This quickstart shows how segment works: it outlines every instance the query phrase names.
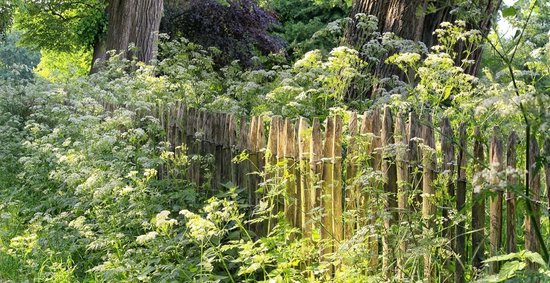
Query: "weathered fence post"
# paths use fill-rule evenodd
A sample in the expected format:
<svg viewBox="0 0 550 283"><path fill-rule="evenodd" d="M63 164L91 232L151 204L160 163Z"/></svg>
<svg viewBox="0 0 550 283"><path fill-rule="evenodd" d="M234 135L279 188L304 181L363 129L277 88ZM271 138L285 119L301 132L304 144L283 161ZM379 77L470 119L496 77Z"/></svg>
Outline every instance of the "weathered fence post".
<svg viewBox="0 0 550 283"><path fill-rule="evenodd" d="M257 185L255 176L256 175L252 173L258 168L258 160L257 139L259 121L258 116L253 116L251 119L250 126L247 133L246 138L247 139L246 146L249 155L248 159L249 159L247 171L246 182L249 187L249 190L251 198L249 204L253 206L257 204L257 195L256 191Z"/></svg>
<svg viewBox="0 0 550 283"><path fill-rule="evenodd" d="M435 141L431 114L427 113L426 116L426 123L423 127L423 138L424 142L422 156L423 154L423 190L422 215L427 227L425 233L430 236L433 236L434 228L434 216L436 211L436 207L434 202L435 190L433 182L436 178L435 173L436 166ZM432 254L428 251L424 257L424 276L426 281L430 282L434 282L434 274L435 270L432 270Z"/></svg>
<svg viewBox="0 0 550 283"><path fill-rule="evenodd" d="M534 226L536 225L540 228L540 206L537 202L540 200L541 186L539 170L536 169L537 161L540 156L540 150L535 136L531 137L529 153L529 161L530 191L526 201L531 202L532 217L527 216L525 219L525 249L534 252L540 252L540 244L538 240ZM531 269L536 265L530 264Z"/></svg>
<svg viewBox="0 0 550 283"><path fill-rule="evenodd" d="M474 178L472 201L473 202L472 211L472 264L475 272L482 269L483 263L484 252L485 206L485 199L483 195L480 191L484 182L480 175L483 173L484 153L483 143L480 139L480 128L476 126L474 135L475 139L474 144L474 174L479 177Z"/></svg>
<svg viewBox="0 0 550 283"><path fill-rule="evenodd" d="M321 179L322 181L322 173L323 167L322 162L323 152L323 148L320 125L320 122L318 118L314 118L312 125L312 134L310 149L311 152L310 157L310 163L312 183L311 191L311 203L312 209L321 207L322 205L321 197L322 193L322 189L319 185ZM321 220L321 223L315 222L312 225L314 230L315 228L319 234L321 233L319 229L323 229ZM316 219L322 219L316 216L315 215Z"/></svg>
<svg viewBox="0 0 550 283"><path fill-rule="evenodd" d="M333 208L334 216L333 233L335 241L335 251L339 245L343 240L344 231L343 228L343 202L342 179L342 138L343 124L342 117L337 114L334 118L334 130L332 146L332 150L333 176L332 195L333 193Z"/></svg>
<svg viewBox="0 0 550 283"><path fill-rule="evenodd" d="M367 219L369 194L368 191L360 186L358 186L358 190L360 193L358 203L358 226L361 227L368 225L368 221L364 221ZM362 139L366 138L368 134L372 134L372 116L370 112L365 112L362 117L360 132ZM364 146L357 150L363 151L363 154L370 155L372 152L372 138L371 140L365 141L360 145ZM360 165L365 165L364 163Z"/></svg>
<svg viewBox="0 0 550 283"><path fill-rule="evenodd" d="M225 126L225 113L217 113L216 117L215 115L213 134L214 158L215 163L214 168L215 173L214 176L214 188L217 193L222 187L222 183L226 181L223 177L224 166L223 161L223 138Z"/></svg>
<svg viewBox="0 0 550 283"><path fill-rule="evenodd" d="M408 199L411 187L409 177L409 154L407 137L407 133L406 131L402 113L398 113L396 118L395 129L396 154L397 186L397 202L399 217L398 216L399 226L406 222L406 217L408 210ZM402 239L399 244L400 254L396 259L397 269L397 280L403 280L404 272L404 255L407 249L407 241ZM403 233L400 233L399 238L403 239ZM403 232L408 234L408 231Z"/></svg>
<svg viewBox="0 0 550 283"><path fill-rule="evenodd" d="M358 125L357 112L352 112L348 126L349 130L349 134L346 161L346 185L344 201L345 205L345 209L344 220L345 224L344 235L345 239L351 239L355 231L357 223L358 201L359 201L357 187L355 183L357 172L357 151L356 138L358 131Z"/></svg>
<svg viewBox="0 0 550 283"><path fill-rule="evenodd" d="M272 181L278 182L278 170L276 171L275 167L277 163L278 156L279 140L280 124L281 116L272 116L270 123L269 134L266 153L265 158L265 163L269 169L269 174L265 178ZM282 209L282 202L278 194L276 194L270 191L265 192L269 195L270 206L272 206L272 211L267 224L267 233L269 234L275 225L275 222L272 216L278 214ZM268 190L270 188L265 188ZM272 184L266 185L268 186Z"/></svg>
<svg viewBox="0 0 550 283"><path fill-rule="evenodd" d="M249 185L248 181L249 167L249 160L241 160L238 164L238 181L237 185L241 188L245 189L248 195L248 203L253 205L254 199L254 191ZM240 122L238 135L237 140L237 146L240 152L244 151L249 153L249 141L248 136L250 128L245 115L240 116Z"/></svg>
<svg viewBox="0 0 550 283"><path fill-rule="evenodd" d="M371 123L370 130L373 135L371 144L369 150L372 156L371 165L374 171L381 171L382 155L382 146L381 133L382 123L380 111L377 107L372 111L371 118ZM380 196L375 194L383 190L383 181L379 181L377 180L375 184L376 188L372 188L368 198L373 198L368 205L372 208L368 211L371 215L369 224L374 228L376 220L373 216L377 213L375 206L372 206ZM376 232L370 239L369 250L372 251L371 264L371 268L378 269L379 237Z"/></svg>
<svg viewBox="0 0 550 283"><path fill-rule="evenodd" d="M294 126L290 119L286 118L284 124L285 137L284 146L284 157L286 161L286 165L287 177L287 195L285 207L285 216L287 220L290 224L299 228L298 209L300 206L300 202L297 189L295 171L296 146L295 131Z"/></svg>
<svg viewBox="0 0 550 283"><path fill-rule="evenodd" d="M442 214L443 222L443 234L450 242L454 237L450 225L451 221L449 217L449 210L452 209L452 201L455 196L455 173L454 175L455 161L454 138L454 134L451 127L449 119L446 117L442 119L441 128L441 143L443 156L442 175L445 176L446 184L445 183L446 191L446 196L444 199Z"/></svg>
<svg viewBox="0 0 550 283"><path fill-rule="evenodd" d="M257 191L260 183L260 173L263 169L263 155L261 151L265 146L264 129L263 122L263 118L259 116L252 117L253 121L252 125L250 129L249 140L250 160L249 184L254 193L254 197L253 204L258 205L265 195L265 191L261 193ZM262 223L257 223L255 231L258 233L263 233L265 230Z"/></svg>
<svg viewBox="0 0 550 283"><path fill-rule="evenodd" d="M333 174L334 168L332 163L334 151L333 152L334 129L335 127L334 120L329 117L326 122L325 136L322 163L323 164L322 177L321 206L323 210L321 233L321 238L323 241L321 245L321 254L324 259L327 255L333 252L333 222L334 218L333 203L333 196L332 192L333 184Z"/></svg>
<svg viewBox="0 0 550 283"><path fill-rule="evenodd" d="M459 214L463 214L466 200L466 190L467 184L466 180L467 152L466 127L465 123L461 123L459 130L459 145L457 161L457 170L456 199L456 208ZM466 259L465 223L465 221L461 221L456 225L455 232L456 236L455 249L457 256L455 263L455 283L461 283L465 282L464 266Z"/></svg>
<svg viewBox="0 0 550 283"><path fill-rule="evenodd" d="M302 230L304 237L309 238L311 237L312 227L311 215L312 203L311 204L312 198L311 196L312 192L311 188L313 187L311 175L310 163L311 143L311 132L305 118L301 117L299 120L298 131L299 157L300 197L301 201L300 213L302 226Z"/></svg>
<svg viewBox="0 0 550 283"><path fill-rule="evenodd" d="M455 199L455 165L454 134L450 124L450 120L446 117L444 117L441 122L441 132L440 137L441 145L441 149L443 157L443 162L441 166L441 175L445 181L445 188L442 206L442 237L446 238L450 249L454 251L454 227L451 226L451 221L449 211L453 208L453 204ZM450 264L453 258L445 259L444 266L447 270L450 270Z"/></svg>
<svg viewBox="0 0 550 283"><path fill-rule="evenodd" d="M386 278L389 279L393 276L395 269L390 268L395 257L394 254L391 235L391 226L394 224L398 217L396 207L397 209L397 171L395 161L395 152L390 148L395 142L393 131L393 121L391 111L388 105L384 109L381 133L382 145L383 146L382 171L386 177L384 184L384 191L385 195L384 206L385 213L389 215L384 216L384 227L385 231L383 237L383 270Z"/></svg>
<svg viewBox="0 0 550 283"><path fill-rule="evenodd" d="M408 147L410 160L409 165L409 169L411 189L411 193L415 195L414 201L414 205L412 207L416 211L421 211L422 205L422 198L421 196L423 180L422 157L422 152L419 146L420 145L419 138L421 138L421 129L418 122L418 116L413 112L409 112L409 119L407 131Z"/></svg>
<svg viewBox="0 0 550 283"><path fill-rule="evenodd" d="M228 157L230 161L230 171L231 169L230 175L231 181L233 185L238 185L238 166L233 160L236 155L238 155L237 144L237 129L236 122L234 114L230 114L229 117L228 136L229 140L229 144Z"/></svg>
<svg viewBox="0 0 550 283"><path fill-rule="evenodd" d="M516 146L518 142L518 136L514 130L509 136L507 146L507 164L508 170L512 170L513 172L507 174L507 184L508 188L506 194L506 208L507 212L506 223L507 221L506 230L506 236L507 242L506 249L507 253L512 253L517 251L516 232L516 199L515 194L513 190L519 185L516 169L517 169Z"/></svg>
<svg viewBox="0 0 550 283"><path fill-rule="evenodd" d="M494 127L494 131L490 149L491 180L490 181L492 194L490 198L490 255L493 256L497 256L501 247L502 237L502 211L503 193L502 189L498 187L500 182L500 175L503 170L504 164L503 151L503 143L499 136L500 129L498 127ZM492 262L490 265L490 272L494 274L499 272L499 262Z"/></svg>

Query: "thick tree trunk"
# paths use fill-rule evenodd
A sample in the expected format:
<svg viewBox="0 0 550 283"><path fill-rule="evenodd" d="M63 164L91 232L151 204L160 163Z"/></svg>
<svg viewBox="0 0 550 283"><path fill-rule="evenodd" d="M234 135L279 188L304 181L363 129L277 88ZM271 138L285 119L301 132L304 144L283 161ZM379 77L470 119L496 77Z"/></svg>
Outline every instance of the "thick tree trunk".
<svg viewBox="0 0 550 283"><path fill-rule="evenodd" d="M130 38L130 43L135 43L137 48L136 56L140 62L141 61L148 63L156 57L157 49L158 34L163 11L163 0L138 0L137 2L132 31Z"/></svg>
<svg viewBox="0 0 550 283"><path fill-rule="evenodd" d="M163 11L163 0L110 0L107 10L108 18L108 29L106 38L104 42L98 40L94 52L94 60L106 58L105 50L114 50L122 54L128 58L135 56L137 60L148 63L155 58L157 49L158 32ZM135 50L128 50L132 44L135 45Z"/></svg>
<svg viewBox="0 0 550 283"><path fill-rule="evenodd" d="M456 16L450 13L455 7L450 6L447 1L419 0L354 0L350 17L354 20L357 13L362 13L377 16L379 23L378 29L379 33L391 32L404 39L423 42L428 49L437 44L437 39L433 34L443 21L452 22L456 20ZM479 29L485 34L489 32L493 16L501 5L501 0L481 0L477 2L479 8L486 17L473 21L467 21L468 28ZM396 75L402 79L405 75L394 66L384 63L386 58L392 54L386 54L385 58L380 58L379 63L369 67L363 71L373 73L376 78L385 78ZM357 29L355 22L350 25L346 33L345 43L359 50L367 42L372 39L365 35L362 30ZM466 68L465 72L474 75L478 72L481 59L482 49L477 45L471 52L470 59L476 62ZM359 99L372 96L372 90L357 90L351 85L348 92L348 99ZM459 55L456 59L458 65L464 59L465 47L459 44L456 48ZM436 9L434 13L428 13L428 3L435 5Z"/></svg>

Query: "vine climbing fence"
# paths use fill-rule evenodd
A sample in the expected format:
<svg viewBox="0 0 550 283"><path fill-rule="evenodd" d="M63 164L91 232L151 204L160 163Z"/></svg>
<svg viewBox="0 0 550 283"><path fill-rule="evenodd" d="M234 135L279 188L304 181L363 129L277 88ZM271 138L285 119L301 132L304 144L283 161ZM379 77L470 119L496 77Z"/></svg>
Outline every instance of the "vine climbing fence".
<svg viewBox="0 0 550 283"><path fill-rule="evenodd" d="M433 122L430 114L392 113L390 106L363 113L348 112L345 119L340 115L331 116L324 121L301 118L293 120L279 116L267 117L256 116L250 117L196 110L178 104L170 107L160 107L156 110L173 152L186 151L187 156L210 156L211 162L206 166L197 159L192 159L189 169L180 173L188 180L216 192L226 183L231 183L245 191L251 207L260 206L270 192L264 188L269 185L283 187L282 191L271 198L274 209L282 214L289 224L301 229L303 237L316 237L325 243L320 251L321 256L337 251L343 243L359 234L379 217L383 219L383 231L390 231L394 225L404 225L412 211L417 213L425 223L420 233L441 233L453 255L452 271L455 282L465 282L465 268L481 269L486 256L518 251L518 231L522 231L525 248L534 251L540 250L535 228L540 226L544 194L550 196L541 186L541 170L536 170L541 151L534 138L530 143L530 195L527 199L533 207L533 217L518 215L516 209L518 200L526 198L515 193L521 179L516 169L518 137L514 132L504 133L496 126L489 142L482 141L477 127L474 134L468 134L465 124L453 128L448 118ZM367 233L365 242L369 249L368 259L373 268L381 268L389 276L402 273L405 259L395 256L396 251L405 251L415 243L394 240L390 233ZM432 251L428 249L423 259L424 277L428 279L434 276ZM263 223L252 227L257 234L268 233L273 225ZM168 177L171 168L161 167L159 177ZM545 165L546 187L550 182L550 166ZM487 267L494 274L500 269L496 261ZM381 206L371 205L375 195ZM550 141L546 140L545 148L550 148ZM450 217L457 212L463 217ZM435 219L443 219L441 224Z"/></svg>

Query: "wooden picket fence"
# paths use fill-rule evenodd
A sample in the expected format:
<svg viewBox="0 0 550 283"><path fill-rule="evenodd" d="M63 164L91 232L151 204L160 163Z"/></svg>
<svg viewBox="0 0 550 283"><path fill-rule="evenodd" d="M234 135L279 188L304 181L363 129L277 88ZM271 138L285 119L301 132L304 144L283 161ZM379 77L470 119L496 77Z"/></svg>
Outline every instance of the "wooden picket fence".
<svg viewBox="0 0 550 283"><path fill-rule="evenodd" d="M425 230L434 229L436 215L444 216L443 233L450 240L456 259L454 270L454 282L465 282L465 265L468 261L477 269L483 268L482 260L486 258L484 248L488 238L489 256L518 250L517 222L525 219L525 249L539 252L540 246L535 235L533 219L540 226L542 196L541 176L532 165L530 200L534 210L534 218L518 217L516 210L517 197L507 188L519 185L520 179L507 168L516 168L518 162L516 156L517 135L512 132L504 143L503 133L496 126L488 147L480 138L479 129L475 129L474 135L467 135L464 123L455 132L447 118L434 123L430 114L400 113L394 114L388 106L361 114L349 113L349 122L345 126L341 116L332 116L323 121L302 118L295 120L279 117L248 117L225 113L216 113L187 108L182 103L171 107L159 108L156 114L165 130L167 139L175 152L178 145L185 145L187 155L210 155L213 159L210 169L205 171L200 162L192 162L185 178L214 192L220 190L223 184L229 182L245 190L252 207L260 203L266 192L257 190L267 178L280 177L278 182L286 189L277 206L290 224L301 229L305 238L317 233L324 242L322 255L331 253L363 227L373 221L368 214L381 215L368 207L370 190L377 187L384 193L383 211L392 217L384 217L384 230L399 223L409 211L418 210L427 224ZM402 261L391 256L395 249L407 250L407 242L394 248L386 235L374 235L366 239L371 251L370 260L373 268L380 266L377 259L382 258L381 267L389 278L401 273ZM463 221L453 225L448 218L450 209L463 210L468 199L473 204L469 226ZM450 196L450 203L435 204L436 189L435 180L445 175L444 194ZM381 173L383 179L366 187L359 179L366 169ZM432 256L427 253L424 258L424 275L426 280L433 281ZM531 142L531 164L535 164L541 153L534 138ZM232 161L244 151L249 157L238 164ZM490 172L488 180L472 177L483 172ZM500 270L497 262L488 266L491 274ZM489 197L478 190L480 185L492 191ZM550 166L546 166L546 185L550 183ZM267 168L279 168L280 172L261 173ZM259 233L266 233L269 227L256 227ZM322 211L319 222L314 217L316 211ZM472 250L466 251L467 241L471 241ZM159 173L161 177L168 174L162 167ZM472 168L474 174L467 174L467 168ZM486 225L490 234L485 234ZM548 140L545 147L550 148Z"/></svg>

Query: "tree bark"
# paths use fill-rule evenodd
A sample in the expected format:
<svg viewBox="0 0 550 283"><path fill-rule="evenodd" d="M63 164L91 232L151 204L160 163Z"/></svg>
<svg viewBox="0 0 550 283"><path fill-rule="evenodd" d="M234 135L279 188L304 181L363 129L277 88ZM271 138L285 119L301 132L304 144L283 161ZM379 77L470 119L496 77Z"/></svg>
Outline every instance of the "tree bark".
<svg viewBox="0 0 550 283"><path fill-rule="evenodd" d="M109 0L109 4L107 9L108 21L108 28L107 35L105 40L98 40L94 49L94 64L97 59L102 60L107 58L105 51L114 50L118 53L122 53L124 57L131 58L135 56L138 61L148 63L155 58L157 49L158 32L163 11L163 0ZM135 45L135 49L129 50L131 44Z"/></svg>
<svg viewBox="0 0 550 283"><path fill-rule="evenodd" d="M379 25L378 30L381 33L392 32L397 36L404 39L423 42L428 49L437 44L437 39L433 34L443 21L454 22L458 18L450 12L455 8L446 1L420 0L354 0L350 17L355 20L348 28L345 35L345 44L360 50L363 45L374 38L368 38L361 29L356 28L355 14L360 13L377 16ZM489 32L494 15L500 6L502 0L481 0L477 2L482 15L487 15L481 19L467 21L467 28L477 29L485 34ZM373 73L376 78L386 78L395 75L404 80L404 74L395 66L384 63L391 54L391 52L380 58L379 62L362 71ZM469 58L475 62L466 68L465 72L472 75L478 74L482 51L481 46L474 46ZM359 90L350 85L347 98L350 99L372 98L373 90ZM459 56L455 59L458 65L465 58L466 48L460 43L455 47ZM428 13L428 4L435 6L435 12Z"/></svg>

